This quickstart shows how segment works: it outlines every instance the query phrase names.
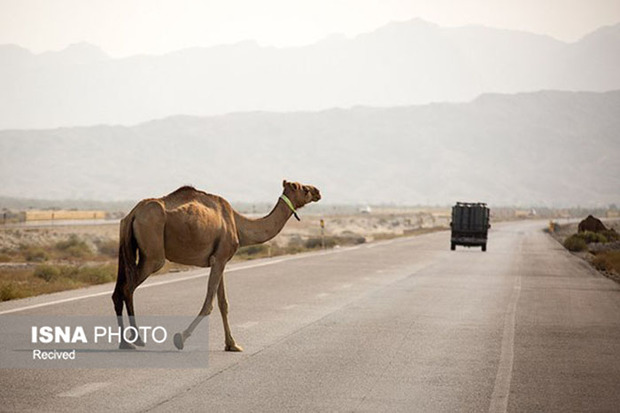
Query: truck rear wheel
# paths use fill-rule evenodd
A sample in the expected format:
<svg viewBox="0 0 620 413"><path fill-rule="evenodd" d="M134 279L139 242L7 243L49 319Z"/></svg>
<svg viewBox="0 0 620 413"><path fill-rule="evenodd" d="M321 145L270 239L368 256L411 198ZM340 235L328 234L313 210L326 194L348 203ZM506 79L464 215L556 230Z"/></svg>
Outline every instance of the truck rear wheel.
<svg viewBox="0 0 620 413"><path fill-rule="evenodd" d="M482 247L481 246L483 252L486 252L487 248L487 245L485 244L483 244Z"/></svg>
<svg viewBox="0 0 620 413"><path fill-rule="evenodd" d="M456 245L453 241L451 244L451 250L452 250L454 251L456 247Z"/></svg>

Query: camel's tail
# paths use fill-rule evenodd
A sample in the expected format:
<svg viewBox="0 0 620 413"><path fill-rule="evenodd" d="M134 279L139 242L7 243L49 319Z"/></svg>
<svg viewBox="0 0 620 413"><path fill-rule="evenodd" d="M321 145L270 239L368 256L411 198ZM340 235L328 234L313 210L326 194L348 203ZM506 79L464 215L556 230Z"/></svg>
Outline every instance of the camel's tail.
<svg viewBox="0 0 620 413"><path fill-rule="evenodd" d="M119 241L118 267L117 280L114 292L112 298L114 302L117 315L122 315L122 306L125 298L124 294L124 290L127 283L135 282L137 274L137 266L136 262L137 254L137 243L133 231L134 211L131 211L130 214L121 221Z"/></svg>

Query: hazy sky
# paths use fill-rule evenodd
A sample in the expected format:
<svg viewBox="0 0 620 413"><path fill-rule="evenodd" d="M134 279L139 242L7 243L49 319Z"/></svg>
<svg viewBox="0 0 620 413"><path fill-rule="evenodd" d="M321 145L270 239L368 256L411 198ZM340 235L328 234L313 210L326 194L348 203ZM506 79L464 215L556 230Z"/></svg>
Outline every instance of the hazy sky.
<svg viewBox="0 0 620 413"><path fill-rule="evenodd" d="M263 45L286 46L309 44L334 33L342 33L351 36L370 31L391 21L419 17L444 26L459 26L469 24L480 24L500 28L515 29L550 35L563 41L573 41L601 26L620 22L620 0L300 0L4 0L0 0L0 44L9 43L19 44L35 52L61 49L72 43L85 42L96 44L111 55L117 57L140 53L158 54L193 46L206 46L252 39Z"/></svg>

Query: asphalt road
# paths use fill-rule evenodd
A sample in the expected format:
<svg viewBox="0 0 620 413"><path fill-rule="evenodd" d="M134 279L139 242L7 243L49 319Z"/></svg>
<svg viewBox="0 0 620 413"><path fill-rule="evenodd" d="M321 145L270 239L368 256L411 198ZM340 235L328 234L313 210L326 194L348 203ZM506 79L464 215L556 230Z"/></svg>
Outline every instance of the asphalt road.
<svg viewBox="0 0 620 413"><path fill-rule="evenodd" d="M620 286L598 274L542 232L543 222L522 222L496 225L490 235L488 251L483 254L479 248L449 251L449 233L443 232L327 252L231 265L227 278L232 330L244 353L224 353L221 321L216 309L210 320L210 366L206 369L0 370L0 411L150 411L161 412L218 411L423 411L520 412L619 411L620 399ZM203 302L207 279L201 271L154 277L135 294L137 314L195 314ZM113 314L108 285L0 304L0 314Z"/></svg>

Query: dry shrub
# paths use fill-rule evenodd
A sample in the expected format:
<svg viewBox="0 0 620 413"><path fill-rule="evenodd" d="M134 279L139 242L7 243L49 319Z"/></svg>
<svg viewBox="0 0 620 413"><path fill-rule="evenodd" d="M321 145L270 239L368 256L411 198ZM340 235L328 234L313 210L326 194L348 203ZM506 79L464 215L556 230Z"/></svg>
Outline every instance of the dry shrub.
<svg viewBox="0 0 620 413"><path fill-rule="evenodd" d="M0 297L2 301L79 288L89 285L109 282L115 280L116 270L115 265L107 265L92 267L82 267L66 265L57 265L41 264L34 269L30 268L0 268Z"/></svg>
<svg viewBox="0 0 620 413"><path fill-rule="evenodd" d="M54 266L45 264L37 266L34 272L35 277L40 278L48 282L63 282L71 284L87 284L85 285L99 284L114 281L116 277L116 267L112 265L93 266L83 267L64 265Z"/></svg>
<svg viewBox="0 0 620 413"><path fill-rule="evenodd" d="M97 248L99 253L113 258L118 258L118 250L119 246L117 241L111 240L103 240L96 243Z"/></svg>
<svg viewBox="0 0 620 413"><path fill-rule="evenodd" d="M587 245L586 241L582 238L575 234L567 238L564 242L564 247L570 251L576 252L583 251L587 249Z"/></svg>
<svg viewBox="0 0 620 413"><path fill-rule="evenodd" d="M594 266L598 269L603 271L620 273L620 251L616 250L612 251L607 251L601 252L597 254L593 261Z"/></svg>
<svg viewBox="0 0 620 413"><path fill-rule="evenodd" d="M7 301L13 299L22 298L26 296L23 290L19 288L17 284L13 282L8 282L0 285L0 301Z"/></svg>
<svg viewBox="0 0 620 413"><path fill-rule="evenodd" d="M241 256L254 256L268 254L269 250L269 246L266 244L260 244L256 245L253 245L239 248L237 254Z"/></svg>
<svg viewBox="0 0 620 413"><path fill-rule="evenodd" d="M593 243L607 243L608 239L602 233L598 233L589 231L583 231L585 232L580 232L574 235L581 238L586 242L586 244Z"/></svg>
<svg viewBox="0 0 620 413"><path fill-rule="evenodd" d="M24 252L24 256L27 262L43 262L49 260L49 255L43 248L39 247L31 247L26 248Z"/></svg>
<svg viewBox="0 0 620 413"><path fill-rule="evenodd" d="M67 257L78 258L83 258L91 255L92 252L88 245L76 235L72 234L68 240L62 241L57 242L55 246L56 249L61 252Z"/></svg>
<svg viewBox="0 0 620 413"><path fill-rule="evenodd" d="M612 242L620 240L620 236L615 230L611 229L601 232L601 233L607 240L608 242Z"/></svg>
<svg viewBox="0 0 620 413"><path fill-rule="evenodd" d="M304 244L305 248L310 249L322 248L323 243L322 239L320 237L316 237L314 238L310 238L306 240ZM337 242L335 237L325 237L324 244L325 244L325 248L332 248L336 246Z"/></svg>
<svg viewBox="0 0 620 413"><path fill-rule="evenodd" d="M83 267L79 269L76 276L78 281L83 282L87 284L100 284L114 281L116 278L116 267L113 265L102 265L104 266L88 267Z"/></svg>
<svg viewBox="0 0 620 413"><path fill-rule="evenodd" d="M34 272L34 276L44 280L48 282L51 282L59 278L61 274L60 267L44 264L36 267Z"/></svg>

